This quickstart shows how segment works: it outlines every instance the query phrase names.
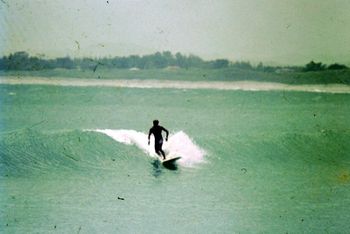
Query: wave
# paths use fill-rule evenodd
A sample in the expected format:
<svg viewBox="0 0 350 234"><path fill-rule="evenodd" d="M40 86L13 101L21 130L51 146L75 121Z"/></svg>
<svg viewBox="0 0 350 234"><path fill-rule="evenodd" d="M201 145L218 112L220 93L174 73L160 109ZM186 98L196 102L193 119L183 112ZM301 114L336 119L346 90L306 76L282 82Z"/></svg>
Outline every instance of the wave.
<svg viewBox="0 0 350 234"><path fill-rule="evenodd" d="M31 84L48 85L71 86L83 86L117 87L138 88L161 88L184 89L203 89L226 90L262 91L270 91L274 90L291 91L316 92L329 93L350 93L350 88L348 85L340 84L308 84L298 85L270 82L242 81L185 81L163 80L140 80L136 79L130 80L110 80L88 79L53 78L37 77L26 77L26 79L18 79L8 76L0 76L0 84L21 85Z"/></svg>
<svg viewBox="0 0 350 234"><path fill-rule="evenodd" d="M204 162L204 157L206 154L205 150L201 148L183 131L180 131L173 134L170 134L168 140L163 143L163 149L168 157L180 156L179 164L186 167L192 167L199 163ZM155 153L154 146L154 139L152 135L151 142L148 146L147 134L133 130L124 130L102 129L96 129L94 130L87 130L89 131L93 131L105 134L113 139L118 142L129 145L136 145L140 149L146 154L150 156L155 158L160 157Z"/></svg>
<svg viewBox="0 0 350 234"><path fill-rule="evenodd" d="M133 157L129 157L130 153L127 146L121 147L115 144L113 140L102 135L92 132L88 132L80 130L41 131L29 129L25 129L7 133L0 134L0 175L19 176L25 176L46 173L56 173L76 171L91 173L95 173L95 169L98 171L116 171L116 165L122 165L129 164L131 160L137 160Z"/></svg>
<svg viewBox="0 0 350 234"><path fill-rule="evenodd" d="M135 145L144 152L144 155L158 158L153 147L155 140L151 139L151 145L147 145L147 134L131 130L113 130L109 129L101 130L87 130L41 131L29 129L24 129L13 132L0 134L0 178L2 175L15 176L25 176L50 173L80 172L85 173L95 173L100 170L118 173L118 166L134 164L148 159L146 157L142 159L130 156L138 149L133 149L127 146L128 145ZM196 165L204 160L205 151L200 148L188 135L181 131L169 136L169 141L164 143L164 148L169 157L174 156L182 156L178 163L183 166L191 167ZM126 145L122 146L113 143L117 141Z"/></svg>

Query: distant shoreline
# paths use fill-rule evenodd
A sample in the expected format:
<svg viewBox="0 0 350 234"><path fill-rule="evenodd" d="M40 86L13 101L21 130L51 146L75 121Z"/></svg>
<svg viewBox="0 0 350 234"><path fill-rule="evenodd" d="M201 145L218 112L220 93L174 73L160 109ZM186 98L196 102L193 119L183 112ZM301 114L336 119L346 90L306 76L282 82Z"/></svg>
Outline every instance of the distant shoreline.
<svg viewBox="0 0 350 234"><path fill-rule="evenodd" d="M248 81L186 81L164 80L141 80L137 79L127 80L113 80L91 79L54 77L56 78L42 77L24 77L0 76L0 84L17 85L38 85L61 86L88 87L115 87L138 88L159 88L182 89L203 89L226 90L260 91L296 91L309 92L332 93L350 93L350 86L341 84L313 84L293 85L280 83Z"/></svg>

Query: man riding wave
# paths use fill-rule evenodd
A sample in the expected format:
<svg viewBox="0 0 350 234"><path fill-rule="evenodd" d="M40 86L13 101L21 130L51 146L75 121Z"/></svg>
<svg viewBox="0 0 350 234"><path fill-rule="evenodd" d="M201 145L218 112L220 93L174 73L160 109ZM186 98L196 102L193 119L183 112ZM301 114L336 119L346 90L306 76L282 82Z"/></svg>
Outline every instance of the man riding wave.
<svg viewBox="0 0 350 234"><path fill-rule="evenodd" d="M166 135L165 141L166 140L167 142L169 133L168 130L163 127L159 125L159 121L158 120L154 120L153 123L153 127L150 128L148 136L148 146L150 143L150 137L153 133L153 135L155 139L155 151L159 156L163 156L164 161L166 159L165 154L163 150L162 151L163 140L162 131L165 131Z"/></svg>

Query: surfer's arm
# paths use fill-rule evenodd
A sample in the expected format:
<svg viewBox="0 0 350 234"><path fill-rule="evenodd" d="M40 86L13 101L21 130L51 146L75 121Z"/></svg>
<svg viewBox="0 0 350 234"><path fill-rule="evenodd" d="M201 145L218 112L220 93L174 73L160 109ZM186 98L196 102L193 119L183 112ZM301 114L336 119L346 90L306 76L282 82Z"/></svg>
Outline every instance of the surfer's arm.
<svg viewBox="0 0 350 234"><path fill-rule="evenodd" d="M162 130L164 130L166 133L166 142L168 140L168 136L169 134L168 130L163 127Z"/></svg>
<svg viewBox="0 0 350 234"><path fill-rule="evenodd" d="M150 137L152 133L151 129L149 130L148 139L148 146L150 143Z"/></svg>

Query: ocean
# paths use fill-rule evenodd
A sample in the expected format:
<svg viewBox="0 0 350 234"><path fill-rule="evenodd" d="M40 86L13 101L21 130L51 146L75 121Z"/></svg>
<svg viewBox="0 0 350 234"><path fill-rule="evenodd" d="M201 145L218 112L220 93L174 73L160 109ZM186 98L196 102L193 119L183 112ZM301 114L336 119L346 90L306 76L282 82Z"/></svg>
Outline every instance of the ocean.
<svg viewBox="0 0 350 234"><path fill-rule="evenodd" d="M11 85L1 84L0 92L0 233L347 233L350 228L350 113L350 94L343 94L291 91L254 91L193 89L156 89L101 87L67 87L40 85ZM168 155L181 156L176 170L169 170L160 164L152 146L147 144L147 135L154 119L159 119L161 125L170 131L169 141L164 143L164 148Z"/></svg>

